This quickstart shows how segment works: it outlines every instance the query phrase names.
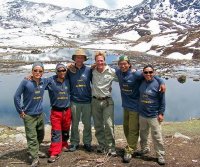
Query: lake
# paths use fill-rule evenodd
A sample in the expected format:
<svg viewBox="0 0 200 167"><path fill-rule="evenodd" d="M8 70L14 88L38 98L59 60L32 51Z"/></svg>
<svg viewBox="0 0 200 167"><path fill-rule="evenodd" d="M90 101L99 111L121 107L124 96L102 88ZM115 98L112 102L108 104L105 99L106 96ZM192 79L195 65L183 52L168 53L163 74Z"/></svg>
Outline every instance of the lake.
<svg viewBox="0 0 200 167"><path fill-rule="evenodd" d="M167 86L166 97L166 108L165 121L182 121L187 120L193 118L200 118L200 83L192 81L192 79L187 79L186 83L181 84L175 79L169 79L165 81ZM0 119L0 123L5 125L14 126L22 125L23 123L15 109L13 100L13 96L16 90L22 79L30 73L31 69L31 65L27 66L23 66L18 68L15 73L0 73L0 92L1 90L0 99L0 112L1 116ZM53 49L48 49L43 52L39 54L18 54L14 55L2 56L0 59L8 61L11 60L28 62L39 61L55 61L64 62L71 59L71 55L75 52L73 48L55 48ZM121 97L119 88L118 83L113 82L112 94L115 104L115 124L122 124L123 114L121 103ZM44 104L45 120L47 124L49 122L50 108L48 94L46 91L44 98ZM111 64L118 59L118 55L110 51L106 51L107 56L105 61L109 64ZM86 64L92 64L94 61L94 51L87 49L86 52L89 58ZM44 64L46 71L49 69L55 68L55 64ZM55 74L51 72L49 73L45 73L44 76L50 76ZM137 66L137 62L133 65ZM24 70L18 70L22 68ZM18 71L24 71L22 72L16 72Z"/></svg>
<svg viewBox="0 0 200 167"><path fill-rule="evenodd" d="M183 84L179 83L176 79L169 79L165 81L167 86L166 97L166 108L165 121L181 121L188 120L192 118L200 118L200 82L195 82L189 79ZM23 73L0 73L0 88L1 92L0 97L0 113L1 115L0 120L0 124L12 126L16 126L23 125L23 123L15 109L13 101L13 96L19 84L24 77L28 75L28 71ZM118 83L114 82L113 85L112 94L115 104L115 124L122 124L123 114L121 103L121 97L119 88ZM45 120L47 124L49 122L50 108L49 100L47 90L44 99L44 103ZM48 76L53 75L53 73L47 73L43 76Z"/></svg>

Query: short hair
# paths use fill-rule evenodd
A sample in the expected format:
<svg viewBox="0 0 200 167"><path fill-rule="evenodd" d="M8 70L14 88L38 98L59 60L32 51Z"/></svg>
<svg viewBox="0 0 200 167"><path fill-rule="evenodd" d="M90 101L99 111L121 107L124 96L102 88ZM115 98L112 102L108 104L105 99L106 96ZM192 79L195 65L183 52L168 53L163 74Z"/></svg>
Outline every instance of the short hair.
<svg viewBox="0 0 200 167"><path fill-rule="evenodd" d="M97 56L102 56L104 59L105 60L106 53L104 52L106 51L96 51L95 54L95 61Z"/></svg>
<svg viewBox="0 0 200 167"><path fill-rule="evenodd" d="M154 72L154 67L151 65L150 64L146 65L143 69L143 71L147 68L152 68Z"/></svg>

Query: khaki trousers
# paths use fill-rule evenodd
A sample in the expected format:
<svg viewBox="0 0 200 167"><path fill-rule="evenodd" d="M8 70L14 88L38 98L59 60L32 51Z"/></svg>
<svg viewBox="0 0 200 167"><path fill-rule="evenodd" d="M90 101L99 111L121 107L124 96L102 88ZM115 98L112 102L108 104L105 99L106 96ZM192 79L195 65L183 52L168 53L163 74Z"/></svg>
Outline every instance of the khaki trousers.
<svg viewBox="0 0 200 167"><path fill-rule="evenodd" d="M148 138L150 130L151 128L151 135L153 140L154 146L154 148L156 152L156 156L159 157L164 155L165 153L164 146L163 142L161 129L161 125L157 119L158 118L146 118L141 116L139 117L140 131L140 136L141 140L140 142L142 151L149 148L148 143Z"/></svg>
<svg viewBox="0 0 200 167"><path fill-rule="evenodd" d="M71 144L76 145L78 145L80 141L79 128L78 130L80 120L81 120L84 126L83 133L83 144L91 144L92 139L91 130L91 103L79 103L71 102L72 121L71 130L71 136L70 140Z"/></svg>
<svg viewBox="0 0 200 167"><path fill-rule="evenodd" d="M105 147L109 149L109 148L114 150L115 149L115 145L114 126L114 103L111 97L105 100L100 100L93 98L92 101L92 114L94 122L95 131L95 135L100 146Z"/></svg>

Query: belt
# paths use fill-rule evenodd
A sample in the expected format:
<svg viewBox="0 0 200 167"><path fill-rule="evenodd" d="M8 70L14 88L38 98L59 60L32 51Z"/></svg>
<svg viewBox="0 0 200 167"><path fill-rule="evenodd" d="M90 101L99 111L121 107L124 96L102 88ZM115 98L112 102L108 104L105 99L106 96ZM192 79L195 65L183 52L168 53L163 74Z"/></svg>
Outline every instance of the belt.
<svg viewBox="0 0 200 167"><path fill-rule="evenodd" d="M105 100L111 97L108 96L104 97L98 97L94 96L92 97L98 100Z"/></svg>
<svg viewBox="0 0 200 167"><path fill-rule="evenodd" d="M64 111L68 109L68 107L64 107L66 108L62 107L64 108L60 107L52 106L52 110L60 111Z"/></svg>

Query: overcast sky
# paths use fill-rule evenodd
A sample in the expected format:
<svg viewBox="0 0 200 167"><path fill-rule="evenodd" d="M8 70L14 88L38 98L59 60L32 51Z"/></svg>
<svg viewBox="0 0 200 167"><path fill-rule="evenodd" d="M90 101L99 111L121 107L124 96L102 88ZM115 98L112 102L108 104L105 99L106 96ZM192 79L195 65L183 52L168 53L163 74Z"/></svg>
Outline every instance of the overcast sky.
<svg viewBox="0 0 200 167"><path fill-rule="evenodd" d="M47 3L54 4L54 5L67 7L76 8L80 9L88 6L91 5L98 6L96 7L110 9L112 10L122 8L127 6L128 5L133 6L138 4L144 0L27 0L30 1L34 2Z"/></svg>

